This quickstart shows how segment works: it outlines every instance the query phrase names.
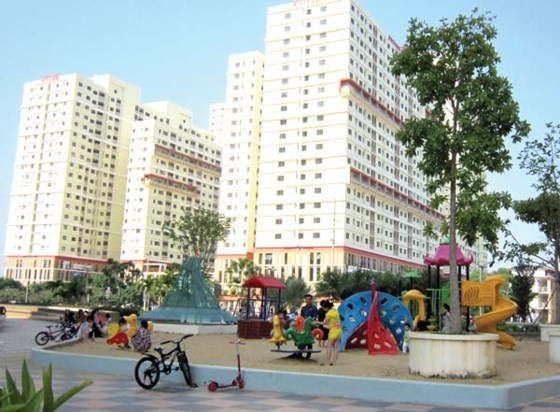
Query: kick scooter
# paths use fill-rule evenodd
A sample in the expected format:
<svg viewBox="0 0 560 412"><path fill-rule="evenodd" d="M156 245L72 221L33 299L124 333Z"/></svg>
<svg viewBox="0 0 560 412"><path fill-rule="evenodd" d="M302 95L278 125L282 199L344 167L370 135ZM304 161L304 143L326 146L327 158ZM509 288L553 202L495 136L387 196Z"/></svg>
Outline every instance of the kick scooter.
<svg viewBox="0 0 560 412"><path fill-rule="evenodd" d="M240 390L244 388L244 382L242 374L240 362L239 345L243 345L246 344L239 339L228 343L236 345L237 359L237 364L238 372L237 376L233 379L231 383L225 384L220 384L215 381L210 381L208 385L208 391L214 392L218 389L238 386Z"/></svg>

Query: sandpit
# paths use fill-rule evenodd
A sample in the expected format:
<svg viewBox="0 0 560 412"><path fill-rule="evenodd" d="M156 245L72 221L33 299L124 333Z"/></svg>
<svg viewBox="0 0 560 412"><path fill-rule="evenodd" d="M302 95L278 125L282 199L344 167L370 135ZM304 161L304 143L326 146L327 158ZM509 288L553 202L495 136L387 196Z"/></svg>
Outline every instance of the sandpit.
<svg viewBox="0 0 560 412"><path fill-rule="evenodd" d="M425 380L427 379L408 374L408 354L369 356L366 349L352 349L340 353L339 362L334 366L325 365L325 352L313 354L309 360L288 358L288 354L270 352L276 347L265 339L260 340L247 340L240 348L242 368L252 369L281 370L295 372L398 379L407 380ZM549 363L548 355L548 343L531 340L520 340L513 351L497 348L497 363L498 375L488 379L463 379L459 380L429 379L435 381L468 384L478 384L497 385L556 375L560 375L560 364ZM236 367L236 358L235 345L229 343L237 338L233 335L197 335L187 339L184 345L191 364ZM100 356L140 358L141 354L128 350L119 349L106 344L104 339L96 339L95 343L86 341L66 346L54 348L52 350ZM165 340L175 340L181 337L181 334L154 332L151 341L157 344ZM292 341L281 347L287 349L295 348ZM313 349L319 349L316 344Z"/></svg>

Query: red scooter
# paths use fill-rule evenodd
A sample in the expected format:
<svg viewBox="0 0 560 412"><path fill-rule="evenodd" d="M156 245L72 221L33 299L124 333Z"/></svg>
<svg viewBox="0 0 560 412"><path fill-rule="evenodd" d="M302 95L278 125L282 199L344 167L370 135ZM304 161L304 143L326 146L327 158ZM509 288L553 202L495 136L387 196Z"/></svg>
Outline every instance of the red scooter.
<svg viewBox="0 0 560 412"><path fill-rule="evenodd" d="M240 362L239 345L243 345L246 344L239 339L228 343L236 345L237 359L238 374L230 384L220 384L215 381L210 381L208 385L208 390L212 392L216 391L218 389L238 386L240 390L244 388L244 382L242 374Z"/></svg>

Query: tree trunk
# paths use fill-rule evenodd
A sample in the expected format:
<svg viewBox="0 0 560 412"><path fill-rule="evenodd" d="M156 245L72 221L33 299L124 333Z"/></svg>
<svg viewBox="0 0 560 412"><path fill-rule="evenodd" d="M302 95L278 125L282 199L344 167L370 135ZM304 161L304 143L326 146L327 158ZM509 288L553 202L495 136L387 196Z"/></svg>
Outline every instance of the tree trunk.
<svg viewBox="0 0 560 412"><path fill-rule="evenodd" d="M450 285L450 312L451 316L450 329L450 333L461 333L461 325L460 302L456 250L457 249L456 228L456 196L457 192L456 181L457 157L457 153L452 153L451 160L451 173L450 194L449 198L450 202L449 206L450 210L449 219L449 233L450 237L449 242L450 254L449 258L450 272L450 277L449 281Z"/></svg>

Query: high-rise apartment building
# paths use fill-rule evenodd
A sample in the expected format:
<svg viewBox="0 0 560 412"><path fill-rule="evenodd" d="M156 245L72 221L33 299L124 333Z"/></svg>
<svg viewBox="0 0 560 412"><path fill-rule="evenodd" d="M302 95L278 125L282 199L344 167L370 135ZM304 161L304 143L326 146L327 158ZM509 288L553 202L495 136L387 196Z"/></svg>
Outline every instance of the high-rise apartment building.
<svg viewBox="0 0 560 412"><path fill-rule="evenodd" d="M132 127L130 155L128 165L126 199L124 217L121 261L131 261L145 272L158 273L170 263L181 263L183 253L162 233L162 226L166 221L178 219L182 214L185 207L212 209L217 210L218 206L219 184L221 169L221 151L208 132L193 127L191 113L185 109L168 102L140 104L136 109L135 120Z"/></svg>
<svg viewBox="0 0 560 412"><path fill-rule="evenodd" d="M5 258L5 275L26 284L51 280L67 280L74 274L96 272L111 258L131 261L144 272L161 272L169 263L181 263L182 254L162 233L163 222L180 217L183 207L200 207L217 210L218 205L221 151L207 131L193 127L191 112L169 102L140 103L140 88L108 75L88 78L72 74L63 76L55 75L25 83L7 230Z"/></svg>
<svg viewBox="0 0 560 412"><path fill-rule="evenodd" d="M120 250L129 140L135 108L140 100L140 89L110 75L87 78L74 74L60 76L52 75L25 84L24 88L7 228L5 258L5 275L26 284L56 279L67 280L72 274L94 270L97 265L106 262L109 257L118 258Z"/></svg>
<svg viewBox="0 0 560 412"><path fill-rule="evenodd" d="M253 258L256 227L256 207L259 160L260 128L260 118L262 95L263 67L263 54L259 52L249 52L230 56L228 66L226 100L224 104L212 106L210 130L222 147L222 175L220 185L220 212L231 219L230 235L227 240L219 245L215 266L218 282L226 282L225 270L229 262L241 258Z"/></svg>
<svg viewBox="0 0 560 412"><path fill-rule="evenodd" d="M222 280L228 261L251 253L262 272L288 277L293 275L313 284L321 272L333 267L345 271L361 269L401 272L411 268L422 268L424 256L434 251L438 243L423 236L425 222L440 222L444 215L430 207L424 178L417 168L418 158L408 158L395 135L410 116L423 117L427 111L418 102L415 91L407 87L405 79L390 74L390 57L401 48L366 12L357 2L350 0L319 0L315 1L297 1L268 8L261 109L262 115L256 109L253 121L261 123L257 199L255 215L250 208L244 211L248 222L256 218L254 249L248 241L253 233L232 235L220 249L218 259L225 258L222 266L216 265L218 279ZM224 154L228 145L233 152L227 155L234 160L236 155L231 125L238 121L235 103L228 99L227 109L231 119L221 123ZM228 90L237 83L230 77L231 63L228 72ZM224 158L223 184L229 178ZM245 247L236 249L230 246L234 240ZM222 202L227 203L223 196L228 185L222 185ZM223 213L232 217L231 210L224 209Z"/></svg>

